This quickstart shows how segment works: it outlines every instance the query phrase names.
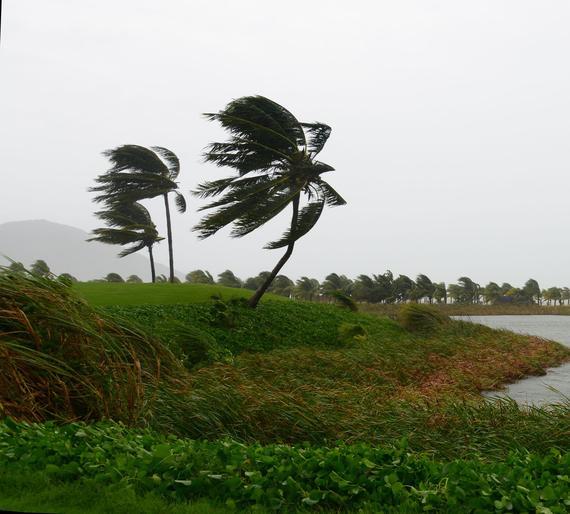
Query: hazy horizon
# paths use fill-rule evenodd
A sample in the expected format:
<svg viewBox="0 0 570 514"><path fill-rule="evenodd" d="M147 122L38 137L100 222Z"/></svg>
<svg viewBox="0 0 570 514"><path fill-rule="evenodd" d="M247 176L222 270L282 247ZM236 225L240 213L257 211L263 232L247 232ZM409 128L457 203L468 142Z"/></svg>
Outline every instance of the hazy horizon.
<svg viewBox="0 0 570 514"><path fill-rule="evenodd" d="M162 145L176 152L182 161L181 190L186 194L201 181L223 177L231 172L202 163L200 154L208 143L225 137L219 128L200 117L201 112L221 110L232 98L260 93L284 105L301 120L326 122L334 129L321 158L336 168L326 179L347 199L347 206L326 210L315 229L301 239L283 273L296 279L304 274L321 280L328 274L381 274L387 269L414 277L420 273L451 284L464 275L483 285L492 280L520 286L532 276L544 287L570 285L566 255L570 253L570 238L565 237L570 205L566 200L570 159L570 74L564 64L570 43L570 4L562 1L482 1L470 4L447 1L354 2L321 1L274 4L259 0L159 3L148 0L53 1L23 0L3 2L0 54L0 223L41 218L89 231L101 224L92 215L97 208L87 190L97 175L109 167L101 151L124 144ZM198 220L198 200L189 197L189 213L173 216L175 267L182 272L205 268L215 275L228 268L243 279L273 267L283 252L262 250L263 245L280 234L288 216L243 239L230 239L227 230L201 242L190 229ZM161 232L165 232L161 200L146 201ZM160 244L157 260L167 262L167 246Z"/></svg>

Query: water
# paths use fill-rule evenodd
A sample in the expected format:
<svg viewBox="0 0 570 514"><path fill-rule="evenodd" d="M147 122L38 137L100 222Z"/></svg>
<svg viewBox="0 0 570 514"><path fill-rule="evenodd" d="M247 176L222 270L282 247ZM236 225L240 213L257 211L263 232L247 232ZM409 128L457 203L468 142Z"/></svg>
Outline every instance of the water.
<svg viewBox="0 0 570 514"><path fill-rule="evenodd" d="M495 391L484 393L487 397L509 397L521 404L541 405L563 401L570 398L570 362L559 367L548 369L545 376L527 378L510 385L503 391L499 392ZM556 341L570 348L570 316L540 315L496 315L494 316L458 316L453 318L482 324L497 329L505 329L518 333L532 335Z"/></svg>

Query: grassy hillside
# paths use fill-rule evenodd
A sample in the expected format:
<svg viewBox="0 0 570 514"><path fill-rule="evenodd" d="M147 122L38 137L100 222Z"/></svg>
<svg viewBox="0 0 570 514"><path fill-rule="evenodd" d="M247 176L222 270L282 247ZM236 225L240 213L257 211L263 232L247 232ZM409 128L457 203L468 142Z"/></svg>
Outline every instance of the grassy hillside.
<svg viewBox="0 0 570 514"><path fill-rule="evenodd" d="M33 277L0 277L0 411L20 420L41 421L55 419L64 425L0 422L0 478L42 472L55 481L74 482L132 488L135 504L148 492L159 495L148 502L201 498L222 500L232 507L258 504L265 507L366 509L380 500L392 512L418 512L428 505L437 511L462 512L463 506L502 511L511 503L532 512L546 506L556 513L569 494L564 483L546 478L565 474L570 428L569 405L527 410L507 401L488 403L478 393L569 360L570 350L555 343L472 324L445 320L422 331L409 331L389 317L347 311L340 306L267 299L255 311L243 306L247 291L224 289L222 301L210 299L217 287L182 285L79 284L72 287ZM124 425L91 423L111 417ZM82 418L88 425L67 424ZM491 476L507 477L499 485ZM206 503L204 513L217 510ZM162 294L163 304L151 304ZM76 299L76 290L89 302ZM203 507L188 506L190 513Z"/></svg>
<svg viewBox="0 0 570 514"><path fill-rule="evenodd" d="M120 283L87 282L74 284L73 288L92 305L96 306L115 305L163 305L208 302L213 295L221 295L224 299L237 298L248 298L252 295L252 291L215 285L191 284L177 284L159 283L155 284L145 283L134 284ZM267 295L267 298L278 299L283 298L275 295Z"/></svg>

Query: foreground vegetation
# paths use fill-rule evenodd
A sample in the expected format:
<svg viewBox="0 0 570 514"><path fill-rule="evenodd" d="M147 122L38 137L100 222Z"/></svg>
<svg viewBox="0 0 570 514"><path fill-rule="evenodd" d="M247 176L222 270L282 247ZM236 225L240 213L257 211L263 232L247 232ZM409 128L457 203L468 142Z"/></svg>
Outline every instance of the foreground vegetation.
<svg viewBox="0 0 570 514"><path fill-rule="evenodd" d="M374 447L364 444L330 447L242 444L228 440L216 442L183 440L146 431L129 430L115 424L87 425L74 423L63 426L17 424L8 420L0 425L0 469L4 472L15 470L42 471L55 480L64 481L86 480L97 485L128 484L135 493L155 492L170 500L211 499L233 508L258 505L281 510L311 507L354 509L361 507L382 506L385 512L424 512L429 509L444 512L463 512L522 511L564 513L570 504L570 485L567 474L570 464L570 454L552 450L544 455L512 452L503 462L487 462L476 459L443 462L426 455L410 453L404 442L398 447Z"/></svg>
<svg viewBox="0 0 570 514"><path fill-rule="evenodd" d="M397 319L353 312L340 306L266 299L256 310L248 309L240 297L204 298L219 288L206 286L88 284L100 295L98 303L117 303L111 294L104 302L103 288L121 288L123 304L95 308L74 294L75 287L88 298L89 290L26 274L0 273L0 410L18 421L5 420L0 426L0 479L46 472L50 485L61 490L62 502L75 484L115 491L131 490L132 502L148 502L148 510L194 512L259 505L265 508L371 510L381 502L387 512L417 512L424 508L452 512L522 511L563 512L569 499L567 478L570 423L570 406L524 409L509 401L486 402L478 394L568 360L570 351L552 342L449 320L445 315L422 312L422 306L410 305L406 316ZM199 291L202 301L182 305L167 301L176 298L180 291ZM143 305L164 290L163 305ZM202 498L207 504L180 504Z"/></svg>

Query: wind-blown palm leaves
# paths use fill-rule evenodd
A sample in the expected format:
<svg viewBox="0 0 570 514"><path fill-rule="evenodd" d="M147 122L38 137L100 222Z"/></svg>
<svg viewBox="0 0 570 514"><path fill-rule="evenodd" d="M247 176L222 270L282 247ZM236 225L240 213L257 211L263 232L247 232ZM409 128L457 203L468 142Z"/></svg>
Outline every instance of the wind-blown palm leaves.
<svg viewBox="0 0 570 514"><path fill-rule="evenodd" d="M139 203L122 203L114 205L109 210L96 212L97 216L112 228L100 228L93 230L94 236L87 241L97 241L109 244L116 244L127 247L120 252L119 256L124 257L147 247L150 259L152 282L156 280L153 252L152 246L164 238L159 236L156 228L147 209Z"/></svg>
<svg viewBox="0 0 570 514"><path fill-rule="evenodd" d="M124 145L117 148L105 151L103 154L108 157L113 165L111 169L96 179L97 185L89 190L100 194L93 200L105 203L111 210L115 204L131 203L160 196L164 198L166 214L167 233L169 252L170 282L174 282L174 264L170 208L168 196L172 191L175 195L175 203L180 213L186 212L186 200L178 191L178 185L176 181L180 171L180 163L178 157L168 149L161 147L154 147L148 148L137 145Z"/></svg>
<svg viewBox="0 0 570 514"><path fill-rule="evenodd" d="M295 242L311 230L321 216L325 205L333 206L344 205L345 201L330 185L321 178L322 173L333 171L332 167L315 159L326 143L331 131L330 126L320 123L301 123L284 107L264 97L251 96L233 100L222 112L205 114L207 120L219 122L230 134L229 141L210 144L205 154L205 161L234 168L238 175L200 184L194 194L202 198L221 197L199 209L216 209L204 217L194 228L202 238L209 237L225 226L233 224L232 237L241 237L257 229L279 214L288 206L292 205L292 216L290 226L281 238L266 245L267 249L288 248L276 266L248 302L254 308L280 270L292 254ZM300 205L302 195L306 200L304 207Z"/></svg>

